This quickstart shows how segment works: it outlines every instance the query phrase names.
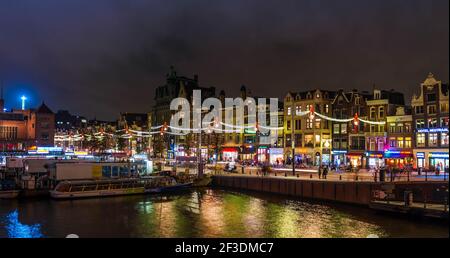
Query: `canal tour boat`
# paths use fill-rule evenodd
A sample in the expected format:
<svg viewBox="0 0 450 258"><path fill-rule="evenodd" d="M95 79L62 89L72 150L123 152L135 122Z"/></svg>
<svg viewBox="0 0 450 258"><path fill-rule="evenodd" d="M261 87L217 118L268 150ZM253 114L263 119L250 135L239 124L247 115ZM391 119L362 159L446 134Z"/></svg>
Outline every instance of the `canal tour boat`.
<svg viewBox="0 0 450 258"><path fill-rule="evenodd" d="M57 184L54 190L50 191L51 197L58 199L71 199L75 198L98 197L113 196L152 193L159 193L176 191L188 188L193 183L179 183L172 177L158 176L154 177L139 178L113 179L101 180L79 180L63 181Z"/></svg>

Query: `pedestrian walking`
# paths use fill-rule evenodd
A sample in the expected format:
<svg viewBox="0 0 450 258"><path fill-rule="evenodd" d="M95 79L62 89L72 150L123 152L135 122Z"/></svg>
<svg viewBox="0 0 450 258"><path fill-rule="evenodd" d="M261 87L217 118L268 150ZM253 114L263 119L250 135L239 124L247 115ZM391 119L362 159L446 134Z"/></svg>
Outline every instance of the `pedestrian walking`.
<svg viewBox="0 0 450 258"><path fill-rule="evenodd" d="M328 169L328 168L326 165L323 169L323 179L327 179Z"/></svg>
<svg viewBox="0 0 450 258"><path fill-rule="evenodd" d="M320 180L322 176L322 168L323 170L322 165L320 165L318 169L318 176Z"/></svg>

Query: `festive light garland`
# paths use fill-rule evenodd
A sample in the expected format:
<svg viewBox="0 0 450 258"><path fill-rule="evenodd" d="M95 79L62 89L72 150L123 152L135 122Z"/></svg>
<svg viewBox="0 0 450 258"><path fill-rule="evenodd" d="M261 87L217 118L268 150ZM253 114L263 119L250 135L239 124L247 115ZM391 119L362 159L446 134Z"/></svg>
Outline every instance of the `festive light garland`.
<svg viewBox="0 0 450 258"><path fill-rule="evenodd" d="M85 139L89 141L94 137L98 139L103 139L107 136L112 137L118 137L128 139L135 137L139 137L148 138L155 134L166 134L180 136L188 135L190 133L180 133L167 131L168 128L178 131L187 131L191 132L198 131L200 128L184 128L172 126L166 124L150 127L150 130L154 130L164 128L162 131L141 131L129 129L121 129L114 132L116 133L124 131L127 132L118 136L112 133L100 132L89 134L63 135L55 135L55 141L81 141ZM252 125L242 126L229 124L220 122L220 124L233 129L225 129L219 128L217 122L203 122L203 124L209 124L214 123L214 127L200 129L202 131L208 131L207 133L217 132L232 133L239 133L246 129L253 129L257 130L260 128L270 130L281 130L285 128L281 127L275 127L259 125ZM315 115L323 119L340 123L347 123L353 121L357 126L358 121L369 124L376 125L385 125L386 121L370 121L359 118L356 113L354 118L340 119L327 116L314 111L313 105L310 110L296 113L296 116L304 116L309 114L312 118Z"/></svg>
<svg viewBox="0 0 450 258"><path fill-rule="evenodd" d="M382 122L369 121L359 118L359 119L361 122L375 125L385 125L386 123L387 122L381 121Z"/></svg>
<svg viewBox="0 0 450 258"><path fill-rule="evenodd" d="M329 117L316 112L314 112L314 114L324 119L336 122L345 123L349 122L353 120L354 120L354 118L344 119L338 119Z"/></svg>

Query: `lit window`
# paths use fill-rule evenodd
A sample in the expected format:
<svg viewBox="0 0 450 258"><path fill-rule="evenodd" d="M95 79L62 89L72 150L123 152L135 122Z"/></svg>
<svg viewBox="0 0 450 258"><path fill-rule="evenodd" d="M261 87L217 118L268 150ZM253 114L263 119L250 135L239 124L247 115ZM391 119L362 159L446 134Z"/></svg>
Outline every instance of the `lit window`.
<svg viewBox="0 0 450 258"><path fill-rule="evenodd" d="M346 134L347 132L347 124L341 124L341 132L342 134Z"/></svg>
<svg viewBox="0 0 450 258"><path fill-rule="evenodd" d="M313 120L309 118L307 120L306 128L308 129L312 129L313 127Z"/></svg>
<svg viewBox="0 0 450 258"><path fill-rule="evenodd" d="M313 142L313 135L305 135L305 142L306 146L312 146Z"/></svg>
<svg viewBox="0 0 450 258"><path fill-rule="evenodd" d="M407 133L411 132L411 124L409 123L405 123L405 132Z"/></svg>
<svg viewBox="0 0 450 258"><path fill-rule="evenodd" d="M337 123L333 125L333 133L335 134L339 134L340 130L340 128L339 123L338 125Z"/></svg>
<svg viewBox="0 0 450 258"><path fill-rule="evenodd" d="M287 110L287 115L291 115L291 107L288 107Z"/></svg>
<svg viewBox="0 0 450 258"><path fill-rule="evenodd" d="M300 115L300 114L302 111L301 105L297 105L299 106L296 106L296 115Z"/></svg>
<svg viewBox="0 0 450 258"><path fill-rule="evenodd" d="M425 127L425 123L423 119L417 119L416 122L416 128L419 129L423 128Z"/></svg>
<svg viewBox="0 0 450 258"><path fill-rule="evenodd" d="M376 142L374 138L371 138L370 141L369 146L369 150L371 151L375 151L376 147Z"/></svg>
<svg viewBox="0 0 450 258"><path fill-rule="evenodd" d="M430 133L429 136L429 146L436 146L438 142L438 134L436 133Z"/></svg>
<svg viewBox="0 0 450 258"><path fill-rule="evenodd" d="M384 149L384 147L385 143L383 139L379 139L378 144L378 151L383 151Z"/></svg>
<svg viewBox="0 0 450 258"><path fill-rule="evenodd" d="M449 125L449 118L447 117L443 118L440 118L440 126L443 127L447 127L448 129Z"/></svg>
<svg viewBox="0 0 450 258"><path fill-rule="evenodd" d="M375 107L371 107L370 110L370 118L373 119L375 118Z"/></svg>
<svg viewBox="0 0 450 258"><path fill-rule="evenodd" d="M425 133L418 133L416 136L416 138L417 146L422 147L425 145Z"/></svg>
<svg viewBox="0 0 450 258"><path fill-rule="evenodd" d="M448 146L449 144L449 134L445 132L441 133L441 145L444 146Z"/></svg>
<svg viewBox="0 0 450 258"><path fill-rule="evenodd" d="M395 148L396 146L396 141L395 136L394 138L390 138L389 141L389 145L391 148Z"/></svg>
<svg viewBox="0 0 450 258"><path fill-rule="evenodd" d="M405 146L403 147L407 148L411 148L411 142L412 144L411 137L405 137Z"/></svg>
<svg viewBox="0 0 450 258"><path fill-rule="evenodd" d="M320 143L320 139L321 139L320 135L315 135L315 139L316 143Z"/></svg>
<svg viewBox="0 0 450 258"><path fill-rule="evenodd" d="M321 127L321 119L315 119L315 127L316 129L320 129Z"/></svg>
<svg viewBox="0 0 450 258"><path fill-rule="evenodd" d="M389 126L389 131L390 133L394 133L395 131L395 123L390 123Z"/></svg>
<svg viewBox="0 0 450 258"><path fill-rule="evenodd" d="M430 118L432 119L428 119L429 123L429 128L435 128L439 125L438 124L437 118Z"/></svg>
<svg viewBox="0 0 450 258"><path fill-rule="evenodd" d="M398 148L402 148L406 147L404 145L404 138L402 137L398 137L397 140L397 144Z"/></svg>

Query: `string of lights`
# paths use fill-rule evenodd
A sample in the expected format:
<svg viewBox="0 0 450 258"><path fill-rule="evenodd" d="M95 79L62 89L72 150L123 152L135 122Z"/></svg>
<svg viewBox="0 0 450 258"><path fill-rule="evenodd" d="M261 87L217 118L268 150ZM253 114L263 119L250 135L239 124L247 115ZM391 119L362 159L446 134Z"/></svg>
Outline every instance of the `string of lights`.
<svg viewBox="0 0 450 258"><path fill-rule="evenodd" d="M166 134L180 136L184 136L189 133L180 133L168 131L168 129L179 131L187 131L191 132L198 131L198 128L182 128L164 124L162 125L154 126L150 127L151 130L162 129L161 131L145 131L122 129L116 131L116 133L126 131L126 133L118 136L116 134L103 132L97 132L92 134L60 135L55 135L55 141L80 141L85 139L89 140L93 137L99 139L103 139L107 136L112 137L118 137L128 139L135 137L139 137L148 138L155 134ZM220 124L226 127L233 128L231 129L223 129L219 127L219 123L213 122L203 122L203 124L209 124L214 123L214 126L209 128L202 128L201 130L210 133L214 132L233 133L239 133L246 129L253 129L257 130L260 128L270 130L282 130L284 127L275 127L259 125L248 125L244 126L228 124L220 121ZM296 116L304 116L309 114L313 116L316 115L323 119L340 123L347 123L353 121L357 122L360 121L364 123L375 125L383 125L387 123L384 121L370 121L359 118L356 114L354 118L340 119L327 116L317 112L312 109L309 111L305 111L297 113Z"/></svg>

